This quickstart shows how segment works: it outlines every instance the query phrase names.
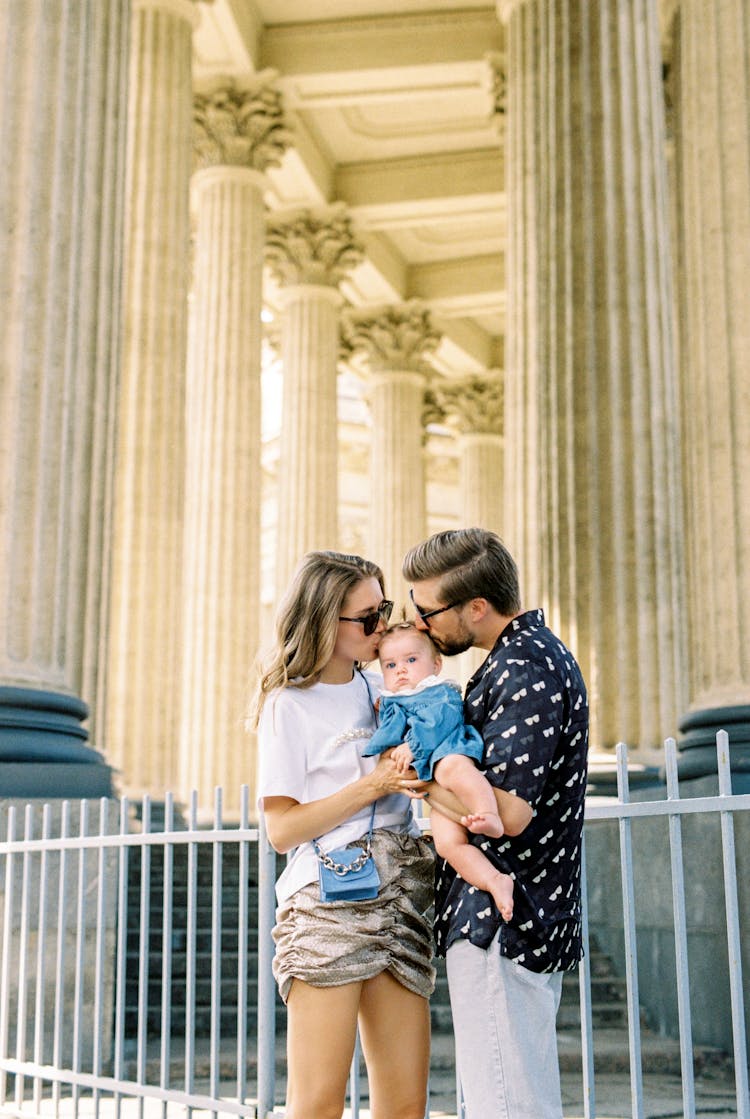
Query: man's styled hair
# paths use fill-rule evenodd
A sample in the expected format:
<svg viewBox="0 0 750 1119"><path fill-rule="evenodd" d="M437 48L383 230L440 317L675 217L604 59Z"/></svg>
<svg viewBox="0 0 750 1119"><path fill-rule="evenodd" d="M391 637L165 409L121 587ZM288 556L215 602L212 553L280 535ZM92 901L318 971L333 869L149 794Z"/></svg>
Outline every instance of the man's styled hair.
<svg viewBox="0 0 750 1119"><path fill-rule="evenodd" d="M511 617L520 612L520 594L517 567L510 553L495 533L478 527L443 531L433 535L409 551L403 561L403 576L409 582L439 578L439 598L445 603L463 604L475 598L485 598L502 616Z"/></svg>

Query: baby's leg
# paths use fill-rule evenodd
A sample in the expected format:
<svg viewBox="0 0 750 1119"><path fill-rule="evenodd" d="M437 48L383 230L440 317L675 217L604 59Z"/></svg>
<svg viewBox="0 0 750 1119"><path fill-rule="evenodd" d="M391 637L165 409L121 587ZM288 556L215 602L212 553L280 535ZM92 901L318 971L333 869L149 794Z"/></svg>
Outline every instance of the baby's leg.
<svg viewBox="0 0 750 1119"><path fill-rule="evenodd" d="M513 911L513 879L495 868L480 849L470 844L464 828L436 811L431 814L431 823L436 850L441 857L446 859L466 882L490 894L504 920L509 920Z"/></svg>
<svg viewBox="0 0 750 1119"><path fill-rule="evenodd" d="M471 759L465 755L451 754L439 760L434 768L434 777L440 785L454 793L468 807L469 813L460 821L468 830L475 834L483 834L497 838L503 834L503 828L492 787Z"/></svg>

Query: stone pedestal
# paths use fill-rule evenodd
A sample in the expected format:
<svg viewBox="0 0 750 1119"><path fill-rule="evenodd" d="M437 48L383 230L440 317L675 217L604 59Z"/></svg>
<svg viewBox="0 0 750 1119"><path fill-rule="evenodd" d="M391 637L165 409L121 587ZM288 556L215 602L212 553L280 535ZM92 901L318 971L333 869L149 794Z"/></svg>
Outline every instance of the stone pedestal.
<svg viewBox="0 0 750 1119"><path fill-rule="evenodd" d="M622 739L640 751L639 760L655 759L684 706L685 655L677 402L672 336L668 216L661 71L655 3L609 0L592 5L573 0L551 5L544 0L506 0L498 6L508 25L508 317L506 399L506 538L520 565L524 604L544 606L551 624L579 657L592 701L592 744L610 747Z"/></svg>
<svg viewBox="0 0 750 1119"><path fill-rule="evenodd" d="M281 352L283 371L283 394L279 473L278 528L276 555L276 593L282 594L302 556L309 550L338 548L338 453L337 366L340 346L339 311L343 300L336 286L363 257L352 231L350 221L341 206L317 215L307 211L287 217L275 216L269 221L265 259L282 289Z"/></svg>
<svg viewBox="0 0 750 1119"><path fill-rule="evenodd" d="M126 791L135 795L171 788L176 778L182 650L183 515L185 463L185 374L189 248L188 192L192 157L192 119L191 36L199 11L190 0L134 0L132 21L127 194L123 364L119 398L119 426L117 439L110 616L111 644L107 676L107 742Z"/></svg>
<svg viewBox="0 0 750 1119"><path fill-rule="evenodd" d="M685 437L684 454L688 516L684 543L688 559L688 610L692 656L689 687L689 711L682 723L684 764L691 776L715 770L712 743L717 729L729 731L733 767L750 764L750 406L750 321L747 311L747 290L750 273L750 24L745 0L726 0L713 4L683 0L678 13L677 154L681 206L680 225L684 284L680 311L684 375L682 409Z"/></svg>
<svg viewBox="0 0 750 1119"><path fill-rule="evenodd" d="M5 45L5 65L0 82L0 129L3 157L0 197L0 303L4 312L0 343L0 549L0 752L29 797L45 787L45 764L65 765L73 756L101 763L101 758L85 746L88 705L101 699L100 662L105 644L102 602L107 581L114 394L118 374L119 312L125 148L126 54L129 5L123 0L83 0L75 4L28 2L0 6L0 39ZM109 786L109 771L98 764L92 770ZM103 739L95 708L96 738Z"/></svg>
<svg viewBox="0 0 750 1119"><path fill-rule="evenodd" d="M371 469L371 512L369 557L379 563L384 572L387 596L395 602L393 617L397 621L407 609L407 590L401 572L403 558L407 550L423 539L426 533L425 496L425 477L423 452L425 393L429 371L424 358L437 347L439 336L432 326L427 312L414 304L385 309L381 314L351 314L345 318L344 340L351 352L364 354L367 363L369 396L372 418Z"/></svg>

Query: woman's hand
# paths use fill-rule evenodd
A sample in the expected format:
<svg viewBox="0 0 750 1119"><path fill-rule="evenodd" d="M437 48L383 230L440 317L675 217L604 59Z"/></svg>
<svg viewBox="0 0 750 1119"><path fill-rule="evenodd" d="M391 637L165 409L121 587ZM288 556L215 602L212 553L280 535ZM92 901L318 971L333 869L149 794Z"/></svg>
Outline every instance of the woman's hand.
<svg viewBox="0 0 750 1119"><path fill-rule="evenodd" d="M385 751L380 755L376 766L369 776L377 798L378 797L394 793L408 792L406 785L411 783L412 778L416 780L416 772L412 769L401 770L394 756L394 748Z"/></svg>

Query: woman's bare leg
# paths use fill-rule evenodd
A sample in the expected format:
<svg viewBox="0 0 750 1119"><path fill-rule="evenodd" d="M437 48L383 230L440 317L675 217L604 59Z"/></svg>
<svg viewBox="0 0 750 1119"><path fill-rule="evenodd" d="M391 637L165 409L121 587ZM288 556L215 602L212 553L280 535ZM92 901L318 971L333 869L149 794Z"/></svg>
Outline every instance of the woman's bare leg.
<svg viewBox="0 0 750 1119"><path fill-rule="evenodd" d="M466 882L490 894L504 920L509 920L513 911L513 879L495 868L480 849L469 843L465 828L437 812L431 816L431 824L436 850L441 857L447 860Z"/></svg>
<svg viewBox="0 0 750 1119"><path fill-rule="evenodd" d="M429 1001L407 989L388 972L383 972L362 984L359 1025L363 1051L367 1065L370 1094L370 1110L372 1119L423 1119L426 1105L429 1070L430 1035Z"/></svg>
<svg viewBox="0 0 750 1119"><path fill-rule="evenodd" d="M287 1004L287 1049L288 1083L286 1113L287 1119L341 1119L344 1110L346 1089L355 1042L357 1018L363 983L353 983L329 987L314 987L296 978L292 985Z"/></svg>

